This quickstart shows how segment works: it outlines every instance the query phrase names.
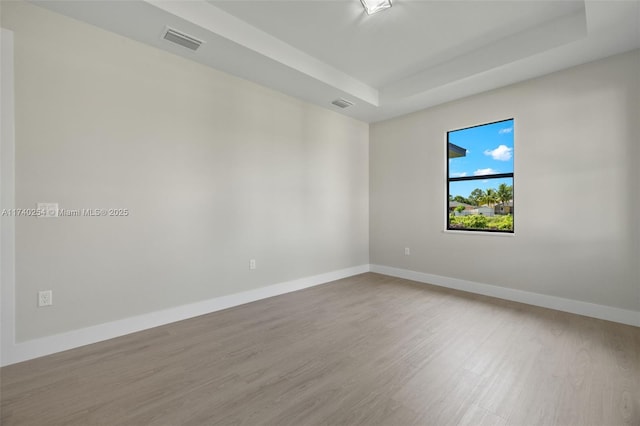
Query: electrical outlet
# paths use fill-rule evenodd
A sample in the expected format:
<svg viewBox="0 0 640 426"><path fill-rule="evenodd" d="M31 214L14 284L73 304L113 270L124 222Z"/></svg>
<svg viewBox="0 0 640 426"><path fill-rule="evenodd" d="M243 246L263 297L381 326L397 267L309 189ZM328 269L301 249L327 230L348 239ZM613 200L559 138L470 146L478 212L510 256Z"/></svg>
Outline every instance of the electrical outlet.
<svg viewBox="0 0 640 426"><path fill-rule="evenodd" d="M405 250L405 255L407 255L407 256L411 254L410 252L410 248L407 247L403 250Z"/></svg>
<svg viewBox="0 0 640 426"><path fill-rule="evenodd" d="M256 268L256 261L255 259L251 259L250 262L250 268L251 270L255 270Z"/></svg>
<svg viewBox="0 0 640 426"><path fill-rule="evenodd" d="M47 290L45 291L39 291L38 294L38 307L42 307L49 306L53 305L52 294L52 290Z"/></svg>

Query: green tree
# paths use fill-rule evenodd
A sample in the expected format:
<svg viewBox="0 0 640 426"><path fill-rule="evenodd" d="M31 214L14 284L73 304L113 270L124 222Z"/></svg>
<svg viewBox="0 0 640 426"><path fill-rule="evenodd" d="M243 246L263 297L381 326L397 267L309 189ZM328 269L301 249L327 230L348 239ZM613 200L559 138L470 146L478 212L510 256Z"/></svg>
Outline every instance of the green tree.
<svg viewBox="0 0 640 426"><path fill-rule="evenodd" d="M469 199L459 195L457 195L452 199L455 201L460 203L471 204L470 200Z"/></svg>
<svg viewBox="0 0 640 426"><path fill-rule="evenodd" d="M485 193L482 189L476 188L470 194L468 198L469 202L469 204L476 206L480 205Z"/></svg>
<svg viewBox="0 0 640 426"><path fill-rule="evenodd" d="M504 183L503 183L501 184L500 184L496 193L496 197L498 202L502 203L503 205L508 203L509 202L513 199L513 187L508 185Z"/></svg>
<svg viewBox="0 0 640 426"><path fill-rule="evenodd" d="M458 205L455 209L456 212L460 213L465 210L465 206L462 205Z"/></svg>
<svg viewBox="0 0 640 426"><path fill-rule="evenodd" d="M497 201L497 194L495 189L490 188L485 191L484 190L480 201L479 199L480 203L485 204L490 207L494 206Z"/></svg>

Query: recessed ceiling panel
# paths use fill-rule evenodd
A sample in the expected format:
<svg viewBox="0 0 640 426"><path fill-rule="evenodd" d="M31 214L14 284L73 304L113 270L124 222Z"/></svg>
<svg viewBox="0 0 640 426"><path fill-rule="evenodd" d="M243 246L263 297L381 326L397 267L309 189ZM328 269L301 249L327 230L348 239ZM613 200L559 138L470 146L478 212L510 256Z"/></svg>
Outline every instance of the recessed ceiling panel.
<svg viewBox="0 0 640 426"><path fill-rule="evenodd" d="M358 0L334 1L236 1L209 0L211 4L348 74L374 87L383 86L510 36L564 17L584 11L584 1L395 1L394 6L383 13L367 16Z"/></svg>

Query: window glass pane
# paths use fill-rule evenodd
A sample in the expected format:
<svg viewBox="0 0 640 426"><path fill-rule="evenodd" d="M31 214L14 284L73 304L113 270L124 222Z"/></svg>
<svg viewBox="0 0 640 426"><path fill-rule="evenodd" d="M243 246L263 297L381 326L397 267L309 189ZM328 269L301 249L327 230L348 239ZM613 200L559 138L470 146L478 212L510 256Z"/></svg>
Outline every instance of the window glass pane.
<svg viewBox="0 0 640 426"><path fill-rule="evenodd" d="M484 179L449 182L449 192L450 196L448 214L449 229L497 231L512 232L513 228L514 205L513 200L513 178L500 178L496 179Z"/></svg>
<svg viewBox="0 0 640 426"><path fill-rule="evenodd" d="M449 178L479 176L506 173L513 173L514 168L513 151L514 144L513 131L513 119L499 122L448 132L448 144Z"/></svg>

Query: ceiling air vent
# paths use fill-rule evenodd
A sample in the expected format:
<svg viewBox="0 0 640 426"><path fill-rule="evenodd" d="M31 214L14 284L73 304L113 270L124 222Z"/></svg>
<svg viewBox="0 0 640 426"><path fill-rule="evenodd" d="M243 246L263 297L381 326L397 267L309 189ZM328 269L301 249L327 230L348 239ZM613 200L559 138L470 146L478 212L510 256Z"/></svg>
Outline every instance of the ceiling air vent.
<svg viewBox="0 0 640 426"><path fill-rule="evenodd" d="M170 28L167 28L163 36L164 39L177 44L181 46L185 47L194 51L200 47L203 42L199 40Z"/></svg>
<svg viewBox="0 0 640 426"><path fill-rule="evenodd" d="M341 99L337 99L331 102L332 104L341 108L346 108L353 105L353 102L340 98Z"/></svg>

